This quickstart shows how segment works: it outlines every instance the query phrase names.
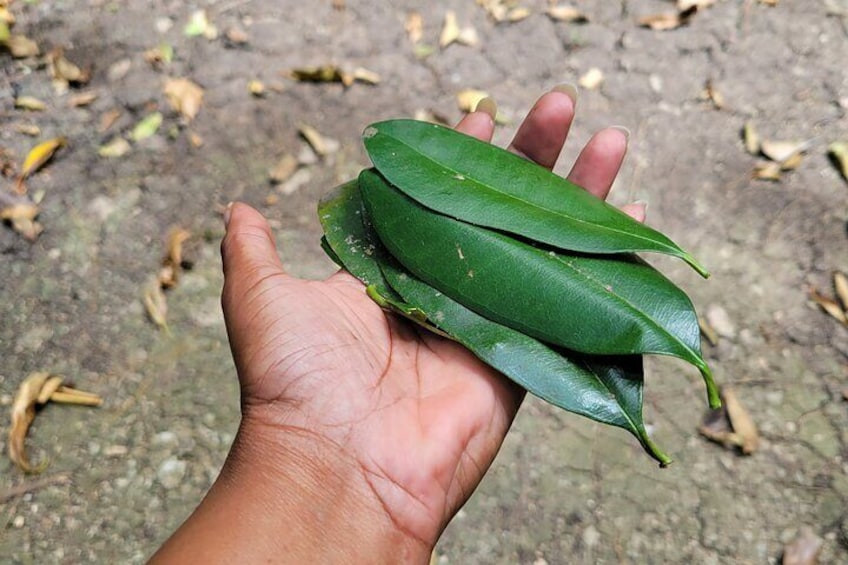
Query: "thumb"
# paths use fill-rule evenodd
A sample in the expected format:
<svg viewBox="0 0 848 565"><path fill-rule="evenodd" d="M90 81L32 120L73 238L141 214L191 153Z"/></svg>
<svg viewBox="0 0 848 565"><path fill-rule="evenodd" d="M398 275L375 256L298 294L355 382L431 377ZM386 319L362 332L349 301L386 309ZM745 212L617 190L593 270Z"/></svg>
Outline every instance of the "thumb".
<svg viewBox="0 0 848 565"><path fill-rule="evenodd" d="M255 337L266 331L269 320L263 315L279 294L273 291L289 281L278 255L273 235L267 221L258 211L243 203L230 203L224 213L226 232L221 245L224 276L224 285L222 293L222 305L231 347L240 375L243 368L243 360L250 358L257 341Z"/></svg>

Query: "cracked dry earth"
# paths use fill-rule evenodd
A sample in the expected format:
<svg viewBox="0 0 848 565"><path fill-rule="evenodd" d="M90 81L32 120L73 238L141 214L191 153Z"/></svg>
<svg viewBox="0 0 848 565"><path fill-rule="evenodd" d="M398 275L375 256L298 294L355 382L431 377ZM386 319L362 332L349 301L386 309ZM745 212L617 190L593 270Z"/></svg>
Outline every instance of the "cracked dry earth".
<svg viewBox="0 0 848 565"><path fill-rule="evenodd" d="M826 157L826 144L848 136L848 31L843 2L781 2L774 8L753 0L720 0L678 30L659 32L637 27L636 18L674 8L663 1L575 2L591 19L584 25L556 22L543 15L547 2L526 0L531 16L517 23L495 25L472 0L370 2L349 0L341 11L328 0L132 1L15 1L16 28L47 49L61 45L69 59L93 71L89 88L99 97L87 107L70 108L37 62L0 56L0 144L21 162L34 141L13 127L22 121L39 125L42 139L64 134L69 145L29 181L30 192L42 194L43 235L31 245L4 225L0 237L0 383L5 411L20 381L33 370L56 371L106 399L101 409L50 406L39 414L28 439L32 458L51 462L41 478L24 477L5 460L0 463L0 557L16 563L142 562L185 517L215 478L237 424L238 399L219 306L219 205L233 199L247 200L272 218L285 264L297 275L322 278L334 270L319 250L315 204L323 192L367 164L358 136L368 122L429 110L457 121L456 93L469 86L490 92L508 122L495 135L502 144L540 92L599 67L605 79L596 90L582 90L572 138L560 164L562 173L593 130L615 122L632 130L629 157L614 190L613 202L649 201L649 222L671 235L713 270L707 282L672 261L659 265L689 292L699 310L723 319L719 344L704 348L720 382L733 385L761 432L760 450L747 457L704 440L696 431L707 406L696 372L668 359L649 359L645 414L655 438L676 461L660 471L631 437L528 399L488 477L443 536L435 554L439 563L779 563L783 547L806 526L823 540L820 563L848 562L848 404L844 399L848 330L816 308L808 296L811 285L828 293L832 271L846 268L847 184ZM158 331L145 317L140 290L162 260L165 232L175 224L192 231L194 267L168 296L170 335ZM801 165L774 183L750 179L756 158L746 153L738 132L751 119L764 138L813 140ZM299 185L270 186L267 172L283 153L301 153L300 123L342 143L337 153L304 168ZM436 44L446 9L479 33L478 47L455 45L418 58L403 29L406 13L418 9L424 18L424 43ZM188 129L205 142L195 148L161 93L164 76L189 77L206 89L203 107ZM369 68L381 76L379 85L298 84L280 74L294 67L330 63ZM98 147L158 107L166 116L160 131L117 160L97 157ZM202 7L222 34L237 25L249 36L245 45L182 34L191 13ZM143 52L163 42L174 46L174 61L158 70L144 61ZM12 109L15 92L45 100L47 111L28 114ZM700 97L708 79L726 100L720 111ZM98 132L100 117L116 108L122 113L108 132ZM252 78L270 85L263 99L247 93ZM25 495L17 487L42 480Z"/></svg>

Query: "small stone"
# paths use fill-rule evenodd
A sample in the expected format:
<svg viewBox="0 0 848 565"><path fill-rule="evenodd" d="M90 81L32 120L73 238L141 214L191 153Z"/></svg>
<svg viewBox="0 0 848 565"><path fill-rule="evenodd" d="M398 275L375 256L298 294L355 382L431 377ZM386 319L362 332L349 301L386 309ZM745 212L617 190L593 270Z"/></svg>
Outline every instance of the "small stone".
<svg viewBox="0 0 848 565"><path fill-rule="evenodd" d="M175 458L171 458L164 461L160 466L157 472L157 478L161 485L166 489L173 489L180 485L186 473L187 467L187 462Z"/></svg>
<svg viewBox="0 0 848 565"><path fill-rule="evenodd" d="M590 548L595 547L598 543L600 539L600 534L597 530L593 525L590 525L583 531L582 536L583 542L586 547Z"/></svg>

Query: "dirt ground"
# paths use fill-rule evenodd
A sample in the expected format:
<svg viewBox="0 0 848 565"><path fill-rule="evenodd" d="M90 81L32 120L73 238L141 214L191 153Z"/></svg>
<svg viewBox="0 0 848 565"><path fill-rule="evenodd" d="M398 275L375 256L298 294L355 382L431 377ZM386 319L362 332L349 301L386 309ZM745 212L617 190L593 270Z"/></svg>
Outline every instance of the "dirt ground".
<svg viewBox="0 0 848 565"><path fill-rule="evenodd" d="M848 329L814 306L810 287L832 296L831 273L848 267L848 185L826 154L829 142L848 138L848 3L843 1L762 3L754 0L720 0L679 29L663 32L637 27L637 17L675 9L664 0L575 1L590 18L587 24L556 22L544 15L546 0L524 0L532 15L518 22L497 24L472 0L367 2L350 0L339 10L328 0L205 0L187 3L170 0L16 0L14 31L36 40L44 52L62 46L68 59L92 72L89 84L58 93L38 58L18 60L0 53L0 144L18 167L36 142L63 135L69 143L27 183L31 195L41 198L42 235L31 244L5 224L0 230L0 387L4 414L19 383L32 371L54 371L106 399L99 409L51 405L40 412L27 440L31 457L50 464L40 477L24 476L4 458L0 464L0 560L18 563L142 562L188 514L216 476L237 426L238 395L219 305L221 205L236 198L255 204L273 221L284 261L296 275L321 278L334 270L320 250L315 204L323 193L367 164L358 135L369 122L428 110L453 122L461 116L455 97L464 88L484 89L496 99L505 122L495 136L503 144L537 96L560 82L574 82L595 66L605 78L597 89L581 89L577 121L560 167L563 173L593 130L619 123L632 130L629 154L612 201L648 200L650 221L695 254L714 274L707 282L671 260L657 263L688 291L722 336L704 351L722 384L732 384L762 433L759 449L749 457L707 441L696 433L707 406L697 372L675 361L650 358L644 415L655 438L676 460L669 469L659 470L631 437L528 399L490 473L436 547L438 563L779 563L784 545L808 527L823 541L820 563L848 563ZM160 267L168 229L177 224L189 230L192 267L168 295L169 335L145 316L141 289ZM802 163L775 182L751 179L758 158L745 152L739 130L750 119L765 140L811 140ZM340 148L276 187L267 174L283 154L303 154L302 123L341 143ZM286 77L291 68L331 63L379 73L380 84L307 84ZM187 128L162 94L165 77L188 77L206 90L203 106ZM119 158L100 158L98 149L157 109L165 115L160 129ZM447 9L479 33L479 45L436 47ZM216 39L185 36L184 27L196 9L204 9L220 33ZM421 11L425 47L414 48L403 28L406 14ZM173 61L156 67L145 61L144 52L163 43L174 47ZM41 113L14 109L15 95L32 95L48 105ZM725 101L721 110L701 96L708 80ZM92 90L99 96L87 106L68 107L72 96ZM249 80L265 83L263 98L248 93ZM121 116L103 132L102 117L116 108ZM247 34L246 44L226 38L233 27ZM20 123L39 126L37 138L19 132ZM0 179L8 192L14 179Z"/></svg>

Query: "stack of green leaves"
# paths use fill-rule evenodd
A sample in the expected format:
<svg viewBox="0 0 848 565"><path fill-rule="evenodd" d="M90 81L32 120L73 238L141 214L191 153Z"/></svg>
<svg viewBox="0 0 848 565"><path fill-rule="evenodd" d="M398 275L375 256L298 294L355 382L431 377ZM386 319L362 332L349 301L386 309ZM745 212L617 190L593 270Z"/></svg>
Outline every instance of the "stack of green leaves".
<svg viewBox="0 0 848 565"><path fill-rule="evenodd" d="M634 253L657 252L679 257L707 277L705 269L667 237L633 219L565 179L517 155L445 127L412 120L391 120L370 125L362 137L375 169L362 170L358 179L339 186L318 205L324 233L322 247L334 261L365 283L370 297L383 307L464 345L472 353L531 393L563 409L630 431L663 467L671 461L649 438L642 416L643 384L642 354L670 355L687 361L699 369L706 384L710 406L720 405L718 392L701 351L697 314L685 293Z"/></svg>

